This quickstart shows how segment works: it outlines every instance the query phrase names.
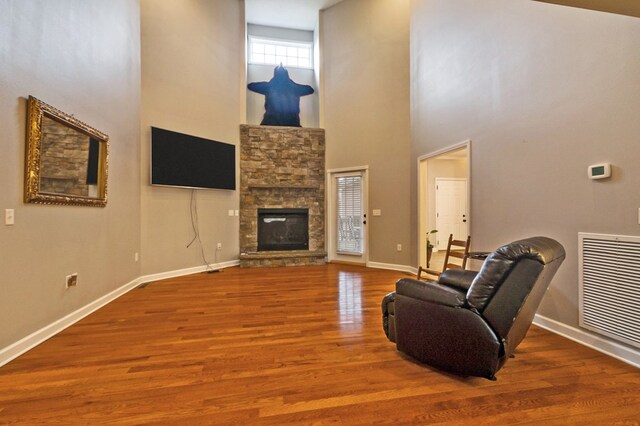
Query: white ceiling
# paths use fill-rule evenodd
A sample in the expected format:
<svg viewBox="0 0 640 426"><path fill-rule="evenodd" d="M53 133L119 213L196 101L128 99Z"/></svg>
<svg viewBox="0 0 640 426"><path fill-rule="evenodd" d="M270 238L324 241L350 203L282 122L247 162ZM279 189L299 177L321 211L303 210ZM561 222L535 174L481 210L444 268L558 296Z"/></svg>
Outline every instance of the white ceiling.
<svg viewBox="0 0 640 426"><path fill-rule="evenodd" d="M316 26L318 12L343 0L245 0L245 18L248 23L277 27L309 30L313 31Z"/></svg>

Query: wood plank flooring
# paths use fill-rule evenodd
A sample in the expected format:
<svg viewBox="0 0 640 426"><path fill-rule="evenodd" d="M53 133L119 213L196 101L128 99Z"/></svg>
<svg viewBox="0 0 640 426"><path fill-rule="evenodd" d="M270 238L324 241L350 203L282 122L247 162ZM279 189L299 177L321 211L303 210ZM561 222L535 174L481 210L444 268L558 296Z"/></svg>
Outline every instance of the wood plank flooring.
<svg viewBox="0 0 640 426"><path fill-rule="evenodd" d="M127 294L0 369L0 424L180 424L250 425L497 424L640 424L640 370L534 326L496 381L452 376L412 361L395 350L382 331L380 301L403 273L343 265L322 266L263 269L229 268L220 273L196 275L156 282Z"/></svg>

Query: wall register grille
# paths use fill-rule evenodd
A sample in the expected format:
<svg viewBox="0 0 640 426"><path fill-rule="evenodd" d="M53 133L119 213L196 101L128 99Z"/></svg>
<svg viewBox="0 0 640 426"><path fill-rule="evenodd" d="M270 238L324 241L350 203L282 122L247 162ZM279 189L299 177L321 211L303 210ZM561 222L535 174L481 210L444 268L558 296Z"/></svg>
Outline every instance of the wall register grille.
<svg viewBox="0 0 640 426"><path fill-rule="evenodd" d="M640 347L640 237L579 233L579 296L580 326L636 347Z"/></svg>

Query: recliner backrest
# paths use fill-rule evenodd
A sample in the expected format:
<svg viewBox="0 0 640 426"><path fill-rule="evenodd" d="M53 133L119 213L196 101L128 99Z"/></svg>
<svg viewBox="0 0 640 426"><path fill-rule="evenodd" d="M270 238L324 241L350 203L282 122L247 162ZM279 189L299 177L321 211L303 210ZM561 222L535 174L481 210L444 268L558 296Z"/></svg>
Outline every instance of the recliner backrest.
<svg viewBox="0 0 640 426"><path fill-rule="evenodd" d="M466 297L469 308L481 314L498 335L505 343L507 353L513 350L521 341L529 327L537 309L552 278L565 256L565 251L559 243L552 239L544 237L533 237L508 244L499 248L486 259L480 271L471 284Z"/></svg>

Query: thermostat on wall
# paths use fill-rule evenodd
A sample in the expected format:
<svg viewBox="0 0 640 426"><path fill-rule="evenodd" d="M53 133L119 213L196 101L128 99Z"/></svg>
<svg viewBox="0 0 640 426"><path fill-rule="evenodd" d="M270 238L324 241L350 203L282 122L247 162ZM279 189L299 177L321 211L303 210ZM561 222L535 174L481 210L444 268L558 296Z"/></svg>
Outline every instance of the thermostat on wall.
<svg viewBox="0 0 640 426"><path fill-rule="evenodd" d="M588 168L588 177L591 179L598 179L609 178L611 175L611 167L610 163L604 163L600 164L590 165Z"/></svg>

